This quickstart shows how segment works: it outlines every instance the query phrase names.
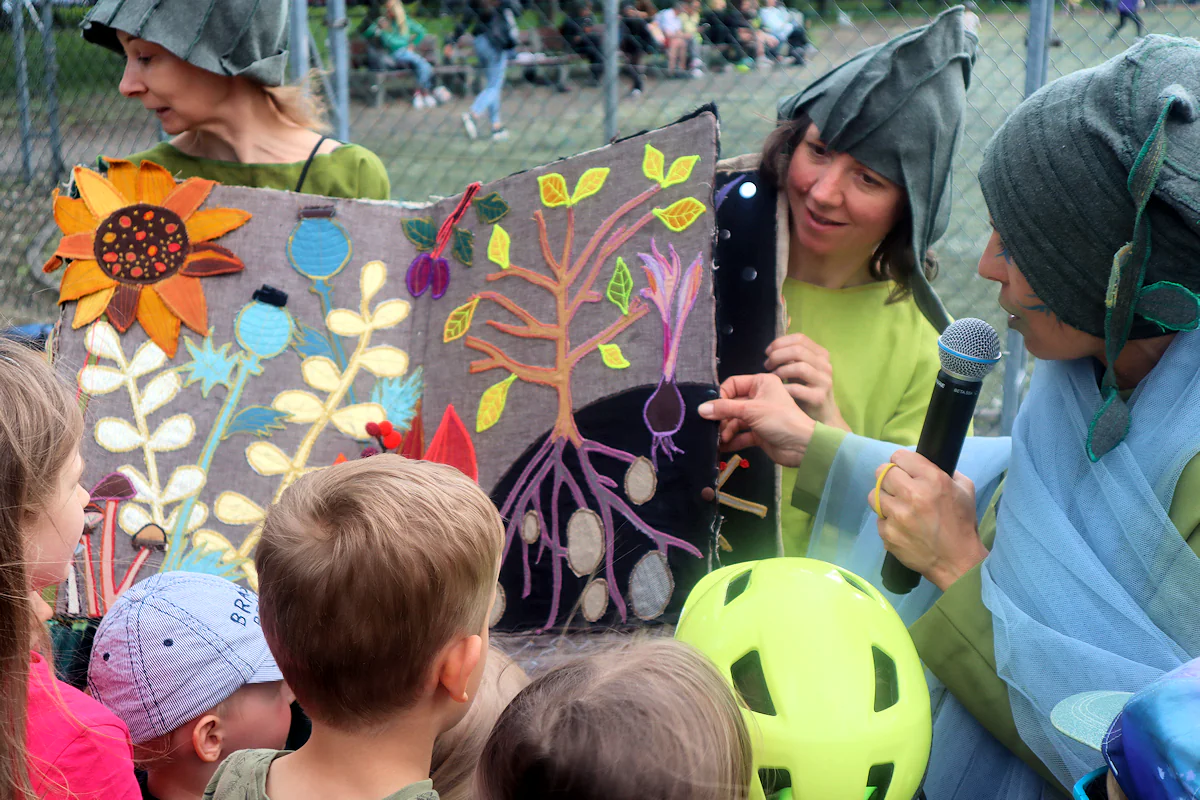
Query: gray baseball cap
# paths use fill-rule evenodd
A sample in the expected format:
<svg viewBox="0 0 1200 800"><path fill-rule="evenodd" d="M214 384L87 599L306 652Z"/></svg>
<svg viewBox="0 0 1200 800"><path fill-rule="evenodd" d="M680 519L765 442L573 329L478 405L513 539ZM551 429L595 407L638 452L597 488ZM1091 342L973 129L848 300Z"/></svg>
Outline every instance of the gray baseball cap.
<svg viewBox="0 0 1200 800"><path fill-rule="evenodd" d="M257 594L218 576L187 572L166 572L140 582L121 594L102 620L95 636L89 667L89 687L92 695L126 723L136 745L166 734L223 702L244 685L284 680L260 629Z"/></svg>

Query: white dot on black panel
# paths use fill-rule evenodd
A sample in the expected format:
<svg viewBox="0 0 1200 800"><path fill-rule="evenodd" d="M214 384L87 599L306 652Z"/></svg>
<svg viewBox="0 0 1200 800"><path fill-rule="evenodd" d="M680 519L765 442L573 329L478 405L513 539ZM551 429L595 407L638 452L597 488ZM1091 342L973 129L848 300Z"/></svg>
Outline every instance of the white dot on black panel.
<svg viewBox="0 0 1200 800"><path fill-rule="evenodd" d="M745 199L751 199L757 194L757 188L756 184L750 181L745 181L740 185L738 190L741 197Z"/></svg>

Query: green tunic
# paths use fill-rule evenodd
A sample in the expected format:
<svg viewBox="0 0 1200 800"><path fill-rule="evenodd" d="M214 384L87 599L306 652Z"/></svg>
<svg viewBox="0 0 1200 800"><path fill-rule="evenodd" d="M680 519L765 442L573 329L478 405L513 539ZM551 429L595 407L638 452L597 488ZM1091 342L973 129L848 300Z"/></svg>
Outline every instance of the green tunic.
<svg viewBox="0 0 1200 800"><path fill-rule="evenodd" d="M787 277L782 292L788 315L788 333L803 333L829 351L834 379L834 396L844 420L855 434L904 446L917 444L939 368L937 333L910 296L892 304L886 302L895 285L888 280L834 291ZM803 556L807 551L813 517L794 505L781 504L781 524L785 554ZM794 485L797 469L783 468L783 487Z"/></svg>
<svg viewBox="0 0 1200 800"><path fill-rule="evenodd" d="M982 601L981 565L977 565L952 585L927 612L909 627L922 662L944 683L953 695L995 738L1034 769L1053 787L1058 782L1018 736L1010 705L1007 684L996 673L992 617ZM846 433L819 423L797 474L791 503L811 514L816 513L828 474ZM1190 548L1200 556L1200 456L1191 460L1181 473L1168 514ZM982 542L990 549L997 533L996 506L1005 488L1001 482L977 528Z"/></svg>
<svg viewBox="0 0 1200 800"><path fill-rule="evenodd" d="M270 800L266 793L266 784L269 770L274 760L291 752L265 749L236 751L224 760L212 777L201 800ZM424 780L400 789L381 800L439 800L431 780Z"/></svg>
<svg viewBox="0 0 1200 800"><path fill-rule="evenodd" d="M248 164L200 158L188 155L165 141L145 151L124 157L135 164L147 159L162 166L181 179L198 176L227 185L295 191L305 162L281 164ZM314 158L303 187L303 193L341 198L383 200L391 199L389 177L380 159L371 151L358 145L348 144L339 147L331 153L318 155Z"/></svg>

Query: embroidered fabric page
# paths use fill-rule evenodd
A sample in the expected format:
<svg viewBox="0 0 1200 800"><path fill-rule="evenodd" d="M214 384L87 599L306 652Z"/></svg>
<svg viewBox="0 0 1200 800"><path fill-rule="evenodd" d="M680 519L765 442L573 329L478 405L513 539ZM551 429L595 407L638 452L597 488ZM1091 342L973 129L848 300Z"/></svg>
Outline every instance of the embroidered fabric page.
<svg viewBox="0 0 1200 800"><path fill-rule="evenodd" d="M478 480L507 521L504 558L493 624L508 630L669 619L714 557L716 505L704 488L717 484L716 428L694 413L716 386L711 203L717 139L716 115L705 111L685 121L418 209L175 180L149 167L113 168L107 178L77 169L78 199L56 198L56 217L62 230L64 318L53 345L60 371L73 375L86 406L85 453L93 503L73 574L58 595L58 613L99 616L124 588L158 570L181 569L214 573L257 586L253 555L267 507L306 472L382 450L452 464Z"/></svg>

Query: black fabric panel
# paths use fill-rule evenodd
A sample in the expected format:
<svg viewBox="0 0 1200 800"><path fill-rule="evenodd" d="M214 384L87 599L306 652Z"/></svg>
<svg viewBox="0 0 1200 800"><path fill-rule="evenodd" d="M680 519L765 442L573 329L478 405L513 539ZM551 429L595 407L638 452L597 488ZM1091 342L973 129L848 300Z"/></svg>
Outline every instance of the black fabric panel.
<svg viewBox="0 0 1200 800"><path fill-rule="evenodd" d="M721 382L732 376L762 372L766 348L775 338L777 320L776 231L776 192L763 181L756 171L737 173L717 172L715 187L718 235L714 258L717 267L714 283L716 298L718 373ZM774 465L762 450L755 448L739 453L750 465L735 471L723 488L724 493L765 505L771 509L766 520L722 505L723 522L721 532L733 549L720 555L725 564L777 556L777 514L774 498Z"/></svg>

